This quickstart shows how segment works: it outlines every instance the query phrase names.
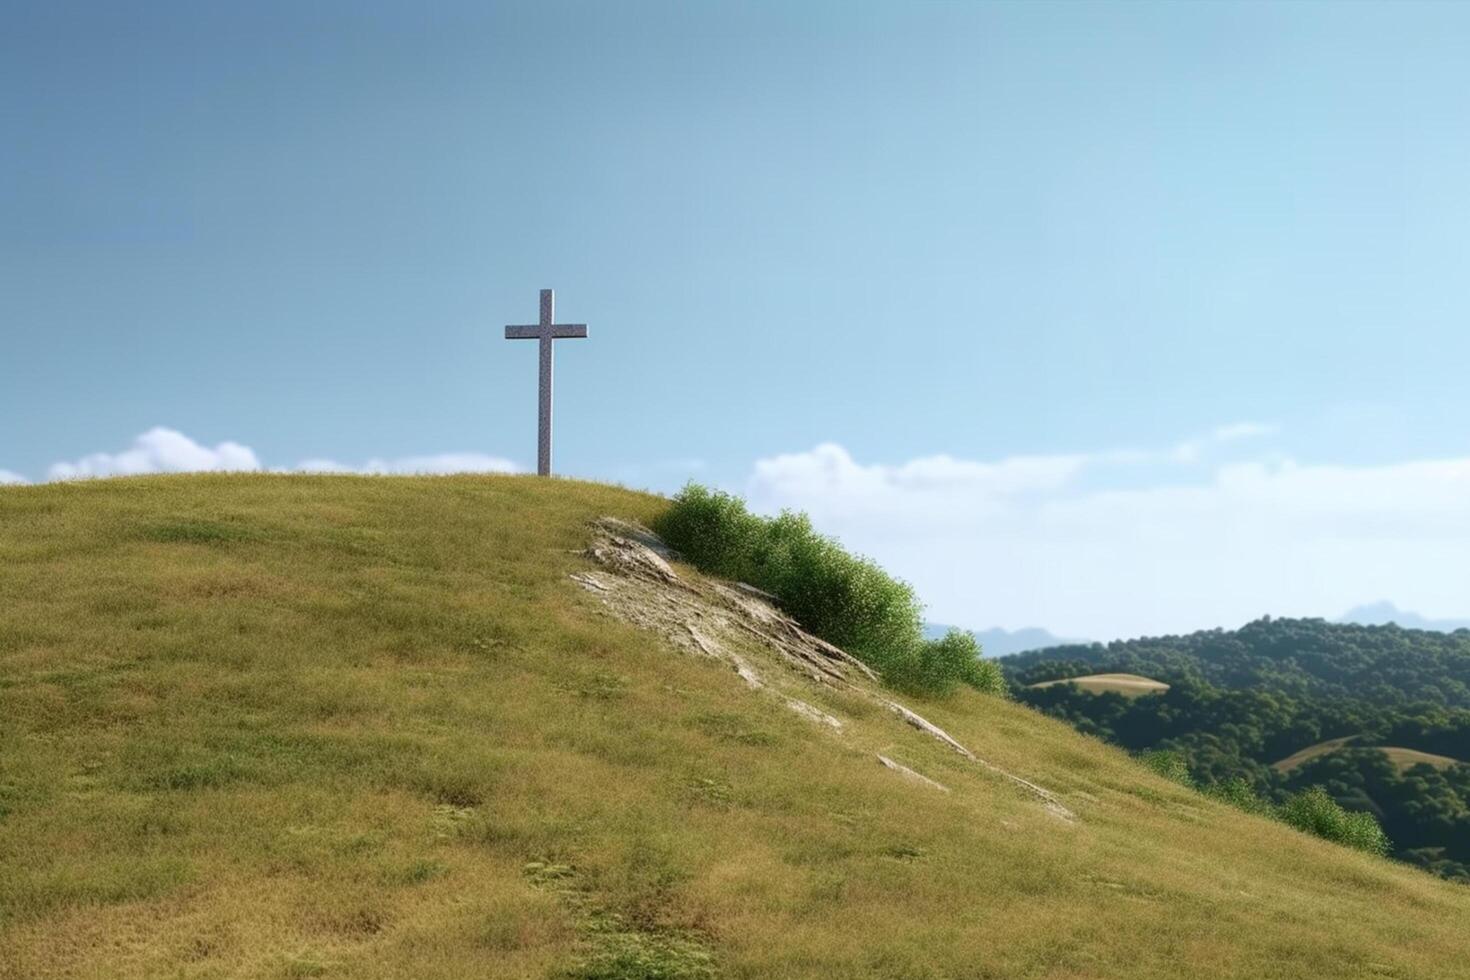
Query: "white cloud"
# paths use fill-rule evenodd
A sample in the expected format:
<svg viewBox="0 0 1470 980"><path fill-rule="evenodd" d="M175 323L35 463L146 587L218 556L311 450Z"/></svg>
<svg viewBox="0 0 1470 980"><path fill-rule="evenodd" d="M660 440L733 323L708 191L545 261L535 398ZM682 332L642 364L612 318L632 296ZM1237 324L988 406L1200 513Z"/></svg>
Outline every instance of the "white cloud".
<svg viewBox="0 0 1470 980"><path fill-rule="evenodd" d="M517 464L507 459L478 453L466 452L396 458L389 460L374 458L359 466L353 466L326 459L313 459L302 462L295 469L302 472L321 473L349 473L379 475L399 474L408 475L442 475L462 473L516 473L522 471Z"/></svg>
<svg viewBox="0 0 1470 980"><path fill-rule="evenodd" d="M0 485L12 485L25 484L29 482L28 480L19 474L6 470L0 469Z"/></svg>
<svg viewBox="0 0 1470 980"><path fill-rule="evenodd" d="M747 489L753 506L768 513L785 506L809 511L816 525L916 584L934 619L979 627L1040 625L1064 634L1105 638L1239 624L1263 614L1335 616L1351 606L1383 595L1430 615L1464 615L1470 595L1470 459L1417 461L1385 466L1332 466L1259 459L1191 469L1165 484L1145 465L1154 485L1118 485L1123 460L1146 455L1104 453L1057 457L1019 457L986 464L933 456L897 466L858 463L841 447L828 444L807 452L757 461ZM1098 475L1113 477L1113 486L1097 486Z"/></svg>
<svg viewBox="0 0 1470 980"><path fill-rule="evenodd" d="M52 480L66 480L83 478L175 472L226 471L253 471L261 468L259 460L250 448L233 442L223 442L212 448L201 445L179 432L168 428L156 427L137 437L132 447L116 454L94 453L73 462L58 462L48 469L48 478Z"/></svg>
<svg viewBox="0 0 1470 980"><path fill-rule="evenodd" d="M1247 421L1221 425L1212 429L1207 435L1190 438L1176 445L1169 455L1174 462L1189 464L1198 462L1207 450L1215 446L1247 440L1267 437L1279 433L1279 427L1275 425Z"/></svg>
<svg viewBox="0 0 1470 980"><path fill-rule="evenodd" d="M200 444L178 431L157 426L136 438L132 447L117 453L95 453L72 462L58 462L48 469L48 479L56 480L144 474L219 471L257 471L264 468L257 455L250 447L228 440L211 448ZM281 472L392 474L511 473L521 471L515 463L504 458L473 452L462 452L383 459L375 458L356 466L325 459L308 460ZM15 482L25 482L17 475L0 470L0 483L13 476Z"/></svg>
<svg viewBox="0 0 1470 980"><path fill-rule="evenodd" d="M830 516L887 514L903 520L934 520L943 524L959 516L970 516L1002 506L1011 497L1056 490L1072 480L1089 459L1081 455L1013 457L995 462L968 462L945 455L920 458L898 466L859 465L843 447L827 442L808 452L775 456L757 461L750 488L752 504L759 509L773 510L799 500L803 509L822 511Z"/></svg>

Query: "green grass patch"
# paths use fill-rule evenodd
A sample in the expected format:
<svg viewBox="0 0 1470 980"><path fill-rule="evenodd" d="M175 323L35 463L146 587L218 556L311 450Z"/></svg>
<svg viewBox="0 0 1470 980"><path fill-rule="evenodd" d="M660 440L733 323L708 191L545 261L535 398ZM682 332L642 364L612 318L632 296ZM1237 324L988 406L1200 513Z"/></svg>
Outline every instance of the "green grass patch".
<svg viewBox="0 0 1470 980"><path fill-rule="evenodd" d="M138 536L143 540L164 543L181 543L207 545L219 545L258 540L265 536L260 529L239 523L211 520L193 519L189 520L172 520L148 525L142 528Z"/></svg>

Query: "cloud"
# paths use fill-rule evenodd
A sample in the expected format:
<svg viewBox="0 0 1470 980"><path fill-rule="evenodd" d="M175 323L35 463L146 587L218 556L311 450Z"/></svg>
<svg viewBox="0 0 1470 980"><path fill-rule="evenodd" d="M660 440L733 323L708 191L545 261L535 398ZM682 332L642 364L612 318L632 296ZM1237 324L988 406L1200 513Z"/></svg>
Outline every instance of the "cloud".
<svg viewBox="0 0 1470 980"><path fill-rule="evenodd" d="M1029 456L1015 457L993 462L970 462L943 455L920 458L897 466L859 465L846 449L834 443L825 443L808 452L776 456L756 462L750 489L753 506L770 510L796 500L817 504L828 515L894 515L906 519L936 518L941 522L955 518L958 504L967 516L1002 507L1010 498L1056 490L1070 482L1089 461L1082 455Z"/></svg>
<svg viewBox="0 0 1470 980"><path fill-rule="evenodd" d="M898 465L860 464L838 445L826 444L807 452L758 460L746 487L753 507L768 513L785 506L809 511L817 525L915 584L935 619L978 627L1040 625L1059 633L1100 638L1236 625L1263 614L1334 616L1358 602L1386 595L1432 615L1466 615L1464 555L1470 552L1470 459L1422 460L1382 466L1309 465L1274 457L1159 472L1142 458L1136 471L1119 462L1129 454L1017 457L990 463L931 457Z"/></svg>
<svg viewBox="0 0 1470 980"><path fill-rule="evenodd" d="M143 474L224 471L258 471L264 468L257 454L248 446L227 441L210 448L173 429L156 427L138 436L131 447L118 453L94 453L72 462L58 462L48 469L49 480L62 480ZM361 465L344 464L330 459L312 459L277 472L391 474L514 473L521 469L510 460L481 453L463 452L384 459L374 458ZM24 482L18 475L0 471L0 481Z"/></svg>
<svg viewBox="0 0 1470 980"><path fill-rule="evenodd" d="M0 485L14 485L25 484L29 482L28 480L19 474L6 470L0 469Z"/></svg>
<svg viewBox="0 0 1470 980"><path fill-rule="evenodd" d="M48 479L65 480L111 476L179 472L224 471L254 471L262 467L251 448L232 442L223 442L211 448L199 444L176 430L156 426L137 437L132 447L116 454L94 453L73 462L58 462L48 469Z"/></svg>
<svg viewBox="0 0 1470 980"><path fill-rule="evenodd" d="M1197 463L1207 451L1214 446L1251 439L1264 438L1278 433L1280 428L1276 425L1246 421L1222 425L1214 428L1206 435L1193 437L1176 445L1169 455L1172 460L1179 463Z"/></svg>
<svg viewBox="0 0 1470 980"><path fill-rule="evenodd" d="M354 466L327 459L313 459L302 462L294 469L299 472L383 475L399 474L406 475L442 475L462 473L516 473L522 470L517 464L507 459L478 453L467 452L405 457L389 460L374 458L359 466Z"/></svg>

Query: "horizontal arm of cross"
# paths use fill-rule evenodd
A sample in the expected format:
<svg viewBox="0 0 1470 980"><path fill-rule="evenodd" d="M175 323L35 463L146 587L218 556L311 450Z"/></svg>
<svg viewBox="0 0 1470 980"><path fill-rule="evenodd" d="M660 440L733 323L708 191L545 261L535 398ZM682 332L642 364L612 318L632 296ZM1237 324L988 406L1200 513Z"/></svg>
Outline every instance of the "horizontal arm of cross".
<svg viewBox="0 0 1470 980"><path fill-rule="evenodd" d="M587 326L583 324L551 324L549 330L549 336L553 339L582 339L587 337ZM506 325L505 330L505 339L539 339L542 335L542 327L538 325Z"/></svg>

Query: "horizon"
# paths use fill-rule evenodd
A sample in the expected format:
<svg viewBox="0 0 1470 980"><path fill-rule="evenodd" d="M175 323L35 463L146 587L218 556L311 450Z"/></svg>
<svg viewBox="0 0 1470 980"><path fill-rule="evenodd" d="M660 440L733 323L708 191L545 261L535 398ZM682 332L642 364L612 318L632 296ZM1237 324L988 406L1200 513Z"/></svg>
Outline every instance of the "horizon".
<svg viewBox="0 0 1470 980"><path fill-rule="evenodd" d="M263 4L242 8L18 3L0 13L0 114L10 138L0 156L1 483L176 471L525 472L535 467L535 354L500 331L535 319L538 288L556 288L559 320L588 323L592 339L558 346L557 472L670 493L690 479L741 494L762 514L790 507L915 586L933 621L1107 639L1233 628L1264 616L1332 619L1383 600L1430 620L1467 619L1463 557L1470 547L1470 407L1461 375L1470 355L1470 258L1458 244L1470 213L1461 185L1470 143L1459 95L1470 83L1470 8L1441 5L927 5L810 3L610 10L594 4Z"/></svg>

